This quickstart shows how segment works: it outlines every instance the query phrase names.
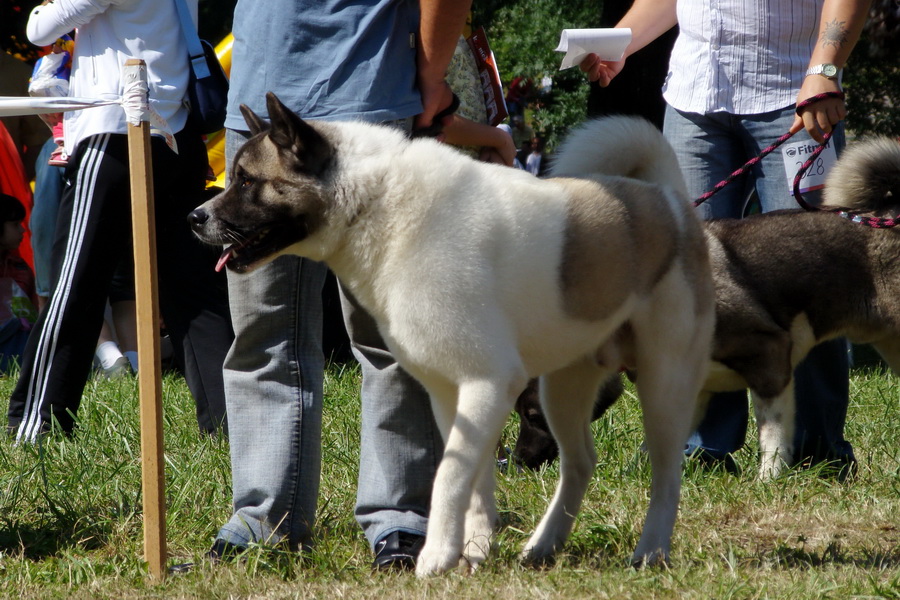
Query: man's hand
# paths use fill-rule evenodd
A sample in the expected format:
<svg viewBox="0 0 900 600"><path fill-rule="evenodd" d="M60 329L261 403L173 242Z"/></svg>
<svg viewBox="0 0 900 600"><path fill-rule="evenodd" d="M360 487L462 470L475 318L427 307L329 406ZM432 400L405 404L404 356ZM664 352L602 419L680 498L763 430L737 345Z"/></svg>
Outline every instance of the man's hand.
<svg viewBox="0 0 900 600"><path fill-rule="evenodd" d="M418 84L421 95L423 107L423 111L415 117L414 129L422 129L431 126L434 116L450 106L453 101L453 94L451 89L444 79L433 81L424 81L420 78ZM445 120L451 118L449 115Z"/></svg>

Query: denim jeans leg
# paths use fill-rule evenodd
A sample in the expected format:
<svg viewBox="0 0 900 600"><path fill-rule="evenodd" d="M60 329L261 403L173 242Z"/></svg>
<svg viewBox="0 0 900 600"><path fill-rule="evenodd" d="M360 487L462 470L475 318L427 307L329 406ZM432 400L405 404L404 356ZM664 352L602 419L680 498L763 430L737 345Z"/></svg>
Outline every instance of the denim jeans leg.
<svg viewBox="0 0 900 600"><path fill-rule="evenodd" d="M60 202L64 185L64 168L50 165L46 162L57 145L51 136L43 146L36 162L36 171L34 195L34 204L29 223L31 231L34 260L36 291L39 296L48 298L53 283L51 279L52 267L52 246L56 228Z"/></svg>
<svg viewBox="0 0 900 600"><path fill-rule="evenodd" d="M362 427L358 489L355 515L372 548L385 535L397 530L425 534L433 480L442 453L443 443L432 414L429 397L422 386L399 366L388 351L373 318L341 287L343 313L354 354L362 367Z"/></svg>
<svg viewBox="0 0 900 600"><path fill-rule="evenodd" d="M703 115L680 112L667 105L664 127L664 135L674 148L687 184L691 201L711 190L746 161L728 115ZM689 443L691 452L696 446L715 458L720 458L741 448L745 440L749 415L749 407L746 391L713 393L706 413ZM698 208L702 218L740 217L749 194L751 178L747 175L727 185Z"/></svg>
<svg viewBox="0 0 900 600"><path fill-rule="evenodd" d="M692 198L701 195L787 132L795 119L792 107L760 115L740 116L723 114L699 115L680 112L667 107L665 132L668 139L675 146ZM795 391L797 400L796 445L839 456L853 453L842 434L848 399L849 361L846 340L835 340L816 347L796 369ZM751 183L758 193L763 212L798 207L791 193L780 148L768 155L742 179L734 181L708 201L707 218L741 217L747 196L746 185ZM747 405L742 392L713 395L709 409L698 430L699 446L715 455L736 450L745 436ZM843 125L838 125L833 140L839 154L845 143ZM820 192L804 194L808 202L816 203ZM791 138L790 142L806 139L813 143L804 131ZM728 192L733 185L736 191Z"/></svg>
<svg viewBox="0 0 900 600"><path fill-rule="evenodd" d="M322 318L321 293L327 270L323 264L290 256L284 256L247 275L228 274L230 305L236 337L225 363L225 385L233 479L234 514L218 533L217 538L241 546L251 542L276 543L286 538L294 549L309 543L315 516L321 466L321 434L324 361L321 344ZM228 163L246 135L228 130L226 140Z"/></svg>
<svg viewBox="0 0 900 600"><path fill-rule="evenodd" d="M849 359L848 344L845 339L836 339L817 345L795 370L797 409L796 427L794 440L795 450L794 460L798 463L809 457L813 463L831 460L854 460L853 446L844 438L844 429L849 401Z"/></svg>
<svg viewBox="0 0 900 600"><path fill-rule="evenodd" d="M296 257L284 256L247 275L229 275L229 291L236 337L225 363L225 384L233 480L234 514L216 537L237 545L253 542L276 543L286 538L293 548L310 543L318 494L321 465L321 436L324 360L321 347L321 292L326 273L325 265Z"/></svg>
<svg viewBox="0 0 900 600"><path fill-rule="evenodd" d="M811 146L819 145L802 129L780 147L769 154L756 165L752 172L762 212L767 212L783 209L796 209L801 208L792 194L793 181L788 179L782 153L785 147L800 141L804 141ZM740 118L740 123L749 157L757 155L788 131L794 120L795 111L792 106L779 111ZM836 127L831 142L839 156L845 145L845 133L843 123L839 123ZM821 197L821 191L817 190L802 194L804 199L811 204L817 204Z"/></svg>
<svg viewBox="0 0 900 600"><path fill-rule="evenodd" d="M690 200L694 201L706 192L710 191L746 161L745 155L740 147L739 138L733 129L729 115L714 114L708 115L681 112L667 105L663 133L673 147L686 182ZM739 218L752 186L752 179L747 175L731 182L697 208L702 219L731 217Z"/></svg>

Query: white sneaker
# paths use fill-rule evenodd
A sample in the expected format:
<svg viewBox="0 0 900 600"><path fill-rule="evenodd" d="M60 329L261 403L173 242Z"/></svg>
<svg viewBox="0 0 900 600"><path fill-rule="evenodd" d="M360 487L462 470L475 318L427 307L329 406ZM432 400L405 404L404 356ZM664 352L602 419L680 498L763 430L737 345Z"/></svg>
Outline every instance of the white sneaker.
<svg viewBox="0 0 900 600"><path fill-rule="evenodd" d="M123 356L115 361L110 367L102 369L105 378L110 380L124 377L134 374L130 363L127 357Z"/></svg>

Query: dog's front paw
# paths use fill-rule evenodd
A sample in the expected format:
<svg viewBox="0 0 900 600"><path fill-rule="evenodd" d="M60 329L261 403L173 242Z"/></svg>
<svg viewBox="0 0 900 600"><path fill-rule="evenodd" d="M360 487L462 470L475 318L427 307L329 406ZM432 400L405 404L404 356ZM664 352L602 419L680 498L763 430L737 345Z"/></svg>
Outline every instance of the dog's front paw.
<svg viewBox="0 0 900 600"><path fill-rule="evenodd" d="M470 511L467 515L464 540L467 540L463 548L463 560L460 567L468 567L468 571L473 571L486 560L492 547L493 529L493 519L488 512L480 511Z"/></svg>
<svg viewBox="0 0 900 600"><path fill-rule="evenodd" d="M426 537L426 542L416 561L416 573L417 577L427 577L441 574L457 568L460 564L462 559L462 553L457 550L449 549L445 547L438 547L429 543Z"/></svg>
<svg viewBox="0 0 900 600"><path fill-rule="evenodd" d="M519 556L520 561L525 565L536 568L540 568L552 565L555 560L555 547L546 547L529 543L526 546Z"/></svg>
<svg viewBox="0 0 900 600"><path fill-rule="evenodd" d="M567 535L565 529L542 522L526 544L520 556L520 560L528 566L539 567L545 566L553 563L556 553L564 546Z"/></svg>
<svg viewBox="0 0 900 600"><path fill-rule="evenodd" d="M491 535L475 536L467 542L463 552L462 559L459 564L461 569L471 572L475 571L477 567L487 559L491 548Z"/></svg>
<svg viewBox="0 0 900 600"><path fill-rule="evenodd" d="M761 459L758 475L759 482L769 482L779 477L786 470L786 464L782 459L774 455L772 456L763 456Z"/></svg>

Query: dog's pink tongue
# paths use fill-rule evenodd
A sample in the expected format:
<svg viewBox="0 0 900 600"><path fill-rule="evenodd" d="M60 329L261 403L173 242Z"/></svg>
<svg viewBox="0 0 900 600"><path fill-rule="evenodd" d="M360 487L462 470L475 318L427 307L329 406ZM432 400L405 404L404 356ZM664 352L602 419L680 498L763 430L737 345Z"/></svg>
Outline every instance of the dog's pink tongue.
<svg viewBox="0 0 900 600"><path fill-rule="evenodd" d="M215 272L220 272L225 266L233 257L233 252L232 247L227 247L223 252L219 259L215 268Z"/></svg>

